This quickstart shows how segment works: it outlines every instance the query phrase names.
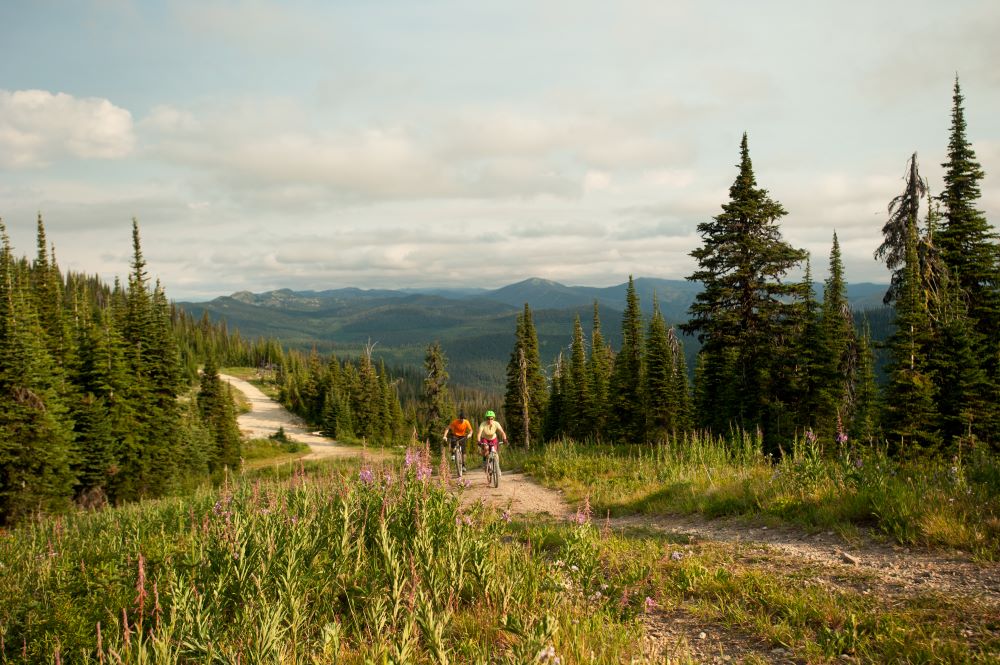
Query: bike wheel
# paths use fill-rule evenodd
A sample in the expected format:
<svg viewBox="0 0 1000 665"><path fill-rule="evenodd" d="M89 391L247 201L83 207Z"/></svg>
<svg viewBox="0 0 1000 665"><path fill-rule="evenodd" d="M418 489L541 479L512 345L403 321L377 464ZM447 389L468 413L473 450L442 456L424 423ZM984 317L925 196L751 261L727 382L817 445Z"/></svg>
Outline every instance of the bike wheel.
<svg viewBox="0 0 1000 665"><path fill-rule="evenodd" d="M491 458L490 462L492 486L496 489L499 485L500 475L500 470L498 458L495 454Z"/></svg>
<svg viewBox="0 0 1000 665"><path fill-rule="evenodd" d="M457 446L455 452L455 457L457 472L457 477L461 479L463 475L464 455L463 446Z"/></svg>

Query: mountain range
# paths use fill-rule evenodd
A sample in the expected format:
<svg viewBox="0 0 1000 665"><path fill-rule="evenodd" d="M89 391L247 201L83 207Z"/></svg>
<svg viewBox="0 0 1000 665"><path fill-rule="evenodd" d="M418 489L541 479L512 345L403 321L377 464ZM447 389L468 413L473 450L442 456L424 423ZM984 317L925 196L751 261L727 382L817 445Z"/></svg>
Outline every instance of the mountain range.
<svg viewBox="0 0 1000 665"><path fill-rule="evenodd" d="M225 319L230 331L237 330L245 337L274 337L290 348L316 348L322 352L334 351L342 356L358 355L366 343L375 343L376 353L389 364L419 365L430 342L439 341L449 361L449 370L455 382L476 387L493 388L500 385L513 342L516 316L527 302L532 310L543 361L550 364L570 344L574 317L579 315L586 334L591 333L594 302L598 304L604 337L616 348L620 343L620 323L625 304L627 283L606 287L569 286L545 279L532 278L496 289L448 288L394 290L347 288L319 291L274 290L262 293L243 291L204 302L180 302L176 304L198 319L206 312L211 320ZM702 286L685 280L638 278L633 281L642 307L647 314L651 311L654 294L668 324L686 321L689 307ZM881 309L886 285L863 283L848 285L848 298L854 309ZM687 342L688 354L693 354L696 344L693 339ZM822 284L814 287L821 298Z"/></svg>

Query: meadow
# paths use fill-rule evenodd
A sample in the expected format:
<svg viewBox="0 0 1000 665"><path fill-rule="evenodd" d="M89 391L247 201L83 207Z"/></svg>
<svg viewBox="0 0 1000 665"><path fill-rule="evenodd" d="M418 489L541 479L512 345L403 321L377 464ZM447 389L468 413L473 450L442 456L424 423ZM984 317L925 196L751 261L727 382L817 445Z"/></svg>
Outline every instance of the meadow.
<svg viewBox="0 0 1000 665"><path fill-rule="evenodd" d="M91 513L83 512L26 523L0 536L0 662L199 663L626 662L637 654L640 629L634 618L645 608L643 593L625 594L619 588L595 598L579 579L537 552L530 540L511 537L510 516L481 504L467 509L431 475L426 453L414 453L404 465L377 466L355 461L291 469L287 466L229 479L222 488ZM568 551L587 533L564 543Z"/></svg>

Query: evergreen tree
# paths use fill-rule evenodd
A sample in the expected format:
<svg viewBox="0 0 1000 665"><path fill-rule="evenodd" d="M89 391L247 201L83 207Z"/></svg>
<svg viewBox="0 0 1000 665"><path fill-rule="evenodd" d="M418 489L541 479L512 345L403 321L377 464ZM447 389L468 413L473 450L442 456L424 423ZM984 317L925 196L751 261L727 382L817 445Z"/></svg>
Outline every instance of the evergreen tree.
<svg viewBox="0 0 1000 665"><path fill-rule="evenodd" d="M855 400L858 361L857 338L850 306L847 297L847 288L838 237L834 232L831 250L829 274L824 287L823 314L823 349L828 354L826 375L829 379L829 384L835 415L839 415L843 422L850 422Z"/></svg>
<svg viewBox="0 0 1000 665"><path fill-rule="evenodd" d="M963 375L962 386L977 386L988 398L963 405L964 415L960 416L954 412L958 404L942 405L942 415L947 421L945 436L955 436L957 419L967 419L967 425L982 437L995 442L1000 440L1000 413L989 405L1000 397L1000 267L1000 238L979 208L980 186L985 174L968 139L961 89L956 76L953 92L952 120L948 146L948 158L944 165L944 187L939 199L944 208L942 224L935 240L952 281L953 294L948 297L953 304L942 337L957 345L953 359L941 358L934 365L952 381ZM971 330L966 329L964 318L970 319ZM953 399L954 395L942 395L943 399ZM964 306L966 314L958 314ZM975 365L964 365L971 360Z"/></svg>
<svg viewBox="0 0 1000 665"><path fill-rule="evenodd" d="M623 315L622 326L623 340L621 349L614 359L609 389L609 430L611 435L623 442L645 442L645 419L642 396L642 382L643 370L642 361L643 343L641 310L633 279L630 274L626 295L626 307Z"/></svg>
<svg viewBox="0 0 1000 665"><path fill-rule="evenodd" d="M956 76L953 94L952 122L948 147L948 160L944 164L944 188L939 198L944 207L943 224L935 239L941 250L943 258L958 286L968 296L969 314L977 329L985 338L996 337L1000 319L1000 287L998 234L992 229L978 206L981 194L980 185L984 173L967 138L962 93Z"/></svg>
<svg viewBox="0 0 1000 665"><path fill-rule="evenodd" d="M566 432L575 439L583 440L592 434L593 424L590 417L593 412L591 389L591 378L587 370L587 357L584 345L584 334L580 319L577 315L575 319L569 366L566 369L568 390L564 394L566 400L564 418Z"/></svg>
<svg viewBox="0 0 1000 665"><path fill-rule="evenodd" d="M868 444L873 443L879 428L878 392L875 376L875 365L870 326L866 316L864 323L862 334L859 339L858 345L854 408L849 430L851 439Z"/></svg>
<svg viewBox="0 0 1000 665"><path fill-rule="evenodd" d="M446 369L447 361L438 341L428 346L424 361L425 376L423 382L423 389L421 397L422 413L421 419L424 424L424 438L436 442L450 419L453 410L447 384L449 376Z"/></svg>
<svg viewBox="0 0 1000 665"><path fill-rule="evenodd" d="M784 362L791 344L785 324L795 315L795 306L789 299L802 294L799 285L782 283L782 276L807 257L805 253L781 240L777 222L787 211L757 185L744 133L741 143L739 173L730 190L730 198L720 215L697 226L704 244L690 254L698 261L699 269L687 279L703 283L703 288L690 308L691 319L681 328L689 333L697 333L706 355L700 389L704 391L704 421L719 432L733 426L752 431L759 427L773 440L767 420L773 420L777 387L773 371L775 362Z"/></svg>
<svg viewBox="0 0 1000 665"><path fill-rule="evenodd" d="M608 391L610 382L611 369L613 365L613 355L610 348L604 341L601 331L598 304L595 300L593 307L593 326L591 338L591 350L587 368L590 390L590 397L588 419L591 426L591 435L598 439L602 438L606 433L609 405Z"/></svg>
<svg viewBox="0 0 1000 665"><path fill-rule="evenodd" d="M504 401L505 429L512 443L517 445L530 446L534 442L538 442L542 435L548 395L547 384L540 362L537 334L534 325L530 308L526 302L523 311L517 318L515 343L507 368L507 377Z"/></svg>
<svg viewBox="0 0 1000 665"><path fill-rule="evenodd" d="M649 323L645 346L644 367L644 398L647 434L654 441L666 440L677 428L676 415L678 398L675 393L676 381L674 376L676 367L667 327L654 295L652 318Z"/></svg>
<svg viewBox="0 0 1000 665"><path fill-rule="evenodd" d="M42 342L44 335L32 303L25 275L17 275L6 229L0 221L0 367L0 525L36 510L46 511L63 507L71 495L74 480L70 467L73 440L72 424L56 390L55 368L51 356Z"/></svg>
<svg viewBox="0 0 1000 665"><path fill-rule="evenodd" d="M829 368L834 364L829 361L830 349L826 347L818 305L813 294L811 267L807 259L802 286L805 295L800 307L801 329L798 333L797 351L794 355L796 366L793 372L793 382L784 393L798 396L796 425L804 429L821 430L821 434L828 435L833 432L835 400L829 383L835 378ZM823 423L824 427L820 428L818 423Z"/></svg>
<svg viewBox="0 0 1000 665"><path fill-rule="evenodd" d="M674 386L672 391L676 402L675 427L678 432L687 432L693 428L694 420L693 406L686 358L682 342L677 335L675 330L672 326L668 332L674 363L672 379Z"/></svg>
<svg viewBox="0 0 1000 665"><path fill-rule="evenodd" d="M201 377L200 388L197 399L202 422L209 433L212 447L211 453L208 457L209 471L214 474L221 473L225 467L235 471L240 465L241 437L237 422L230 386L221 380L215 360L210 356L206 361Z"/></svg>
<svg viewBox="0 0 1000 665"><path fill-rule="evenodd" d="M562 354L560 353L555 363L546 410L543 431L544 440L553 440L566 434L567 417L566 413L567 409L566 389L569 384L566 377L568 373Z"/></svg>
<svg viewBox="0 0 1000 665"><path fill-rule="evenodd" d="M887 437L898 451L909 452L916 448L938 447L941 439L937 429L938 415L935 403L937 389L927 363L926 350L931 334L930 323L921 285L917 247L917 221L915 215L910 217L903 274L899 286L896 307L895 331L888 341L891 359L887 369L889 375L882 415ZM907 181L907 192L916 191L913 182Z"/></svg>

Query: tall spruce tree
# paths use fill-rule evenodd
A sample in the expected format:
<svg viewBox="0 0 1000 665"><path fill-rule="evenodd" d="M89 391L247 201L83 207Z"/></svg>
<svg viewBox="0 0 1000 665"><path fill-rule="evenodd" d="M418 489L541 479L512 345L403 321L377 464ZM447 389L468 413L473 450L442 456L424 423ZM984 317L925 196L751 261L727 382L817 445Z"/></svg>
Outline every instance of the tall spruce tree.
<svg viewBox="0 0 1000 665"><path fill-rule="evenodd" d="M614 360L609 389L609 433L621 442L638 443L644 442L646 437L642 386L643 368L643 346L642 317L639 300L632 277L630 274L626 295L626 305L622 321L623 345Z"/></svg>
<svg viewBox="0 0 1000 665"><path fill-rule="evenodd" d="M221 380L215 360L210 355L206 360L202 373L197 401L202 422L209 432L212 448L208 457L209 469L212 474L219 474L226 468L233 470L239 468L241 448L241 435L237 424L233 399L229 385Z"/></svg>
<svg viewBox="0 0 1000 665"><path fill-rule="evenodd" d="M851 421L856 400L858 356L858 347L852 312L847 297L847 288L839 240L835 231L833 235L829 264L829 276L825 282L822 312L822 348L825 355L823 374L829 393L825 412L821 414L819 424L823 432L832 432L838 422L842 425Z"/></svg>
<svg viewBox="0 0 1000 665"><path fill-rule="evenodd" d="M944 164L944 187L939 199L943 205L943 222L935 240L941 251L943 258L958 286L968 296L969 314L979 331L987 338L996 337L1000 319L1000 260L999 236L991 227L982 211L978 209L981 192L980 183L985 175L966 136L967 127L959 82L957 76L954 82L952 120L948 148L948 159Z"/></svg>
<svg viewBox="0 0 1000 665"><path fill-rule="evenodd" d="M424 430L423 435L426 440L433 441L437 440L450 418L452 409L449 391L447 384L449 377L447 370L447 360L438 341L428 345L424 360L424 369L425 373L421 396L421 420L424 424Z"/></svg>
<svg viewBox="0 0 1000 665"><path fill-rule="evenodd" d="M931 327L923 292L919 270L917 217L912 212L909 220L903 273L898 288L895 315L895 330L888 342L891 359L887 367L889 377L882 412L885 434L896 451L908 454L922 449L935 448L942 442L938 426L939 417L936 405L937 389L927 361L926 350L931 337ZM907 196L916 196L917 188L912 180L916 171L912 171L906 187Z"/></svg>
<svg viewBox="0 0 1000 665"><path fill-rule="evenodd" d="M849 435L853 440L868 444L874 443L879 427L880 420L878 398L878 389L875 376L875 363L870 324L865 316L862 333L858 339L857 365L853 415L849 427Z"/></svg>
<svg viewBox="0 0 1000 665"><path fill-rule="evenodd" d="M1000 238L979 208L984 172L967 137L967 126L960 83L956 75L953 91L953 101L947 160L944 164L944 187L938 199L943 207L943 220L935 240L957 293L948 297L959 307L952 307L946 330L941 332L961 349L965 359L955 358L950 362L936 363L951 379L966 373L977 374L977 370L960 365L971 356L983 371L986 383L967 375L962 384L979 383L988 399L979 401L979 408L966 403L964 416L979 435L994 442L1000 441L1000 411L986 406L1000 398ZM973 330L964 330L963 317L955 315L960 307L963 300ZM951 423L946 428L946 436L954 433L954 408L948 406L942 409L950 414L944 417ZM971 353L964 350L964 344L971 344Z"/></svg>
<svg viewBox="0 0 1000 665"><path fill-rule="evenodd" d="M504 400L505 430L513 444L528 446L541 441L548 397L547 383L541 366L537 335L529 305L525 303L523 312L517 316L515 343L507 368L507 377Z"/></svg>
<svg viewBox="0 0 1000 665"><path fill-rule="evenodd" d="M772 426L778 406L775 362L783 362L791 345L786 323L795 316L795 304L789 300L802 294L799 285L781 282L786 273L806 258L806 253L782 241L777 221L787 213L781 204L771 199L766 190L757 187L745 134L741 140L739 170L721 214L697 227L704 244L690 254L698 261L699 268L687 279L700 282L704 286L689 309L691 318L681 329L697 334L706 357L702 368L703 418L705 423L720 433L733 426L747 430L764 429L765 436L773 437Z"/></svg>
<svg viewBox="0 0 1000 665"><path fill-rule="evenodd" d="M608 394L611 370L613 363L613 354L610 348L605 342L602 334L598 303L595 301L593 307L593 323L591 339L591 351L588 360L587 371L591 393L588 417L591 427L590 434L600 440L606 433L609 406L608 401Z"/></svg>
<svg viewBox="0 0 1000 665"><path fill-rule="evenodd" d="M5 226L0 222L0 354L0 525L35 511L47 512L65 506L72 493L74 479L70 466L72 454L73 433L66 406L58 396L55 364L43 342L44 335L35 310L27 275L16 268Z"/></svg>
<svg viewBox="0 0 1000 665"><path fill-rule="evenodd" d="M654 441L666 440L677 428L676 415L678 404L678 398L675 394L676 382L674 378L676 366L668 330L654 294L652 318L649 323L645 344L644 367L644 399L647 436Z"/></svg>
<svg viewBox="0 0 1000 665"><path fill-rule="evenodd" d="M578 315L574 322L570 361L567 369L568 379L567 384L569 389L565 396L566 401L564 417L567 433L576 440L583 440L592 434L591 414L593 410L591 390L591 378L587 371L587 359L582 325Z"/></svg>

